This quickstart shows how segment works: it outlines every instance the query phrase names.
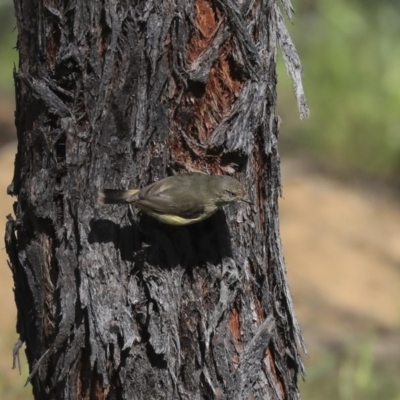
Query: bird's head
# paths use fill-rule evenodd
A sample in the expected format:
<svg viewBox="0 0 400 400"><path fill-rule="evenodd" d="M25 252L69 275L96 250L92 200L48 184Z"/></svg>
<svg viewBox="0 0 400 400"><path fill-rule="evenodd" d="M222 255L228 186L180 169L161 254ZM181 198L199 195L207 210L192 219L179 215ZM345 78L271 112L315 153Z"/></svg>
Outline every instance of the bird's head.
<svg viewBox="0 0 400 400"><path fill-rule="evenodd" d="M217 206L222 206L236 201L240 201L252 204L252 203L244 187L239 181L234 178L227 176L220 176L216 184L215 189L217 193L216 200Z"/></svg>

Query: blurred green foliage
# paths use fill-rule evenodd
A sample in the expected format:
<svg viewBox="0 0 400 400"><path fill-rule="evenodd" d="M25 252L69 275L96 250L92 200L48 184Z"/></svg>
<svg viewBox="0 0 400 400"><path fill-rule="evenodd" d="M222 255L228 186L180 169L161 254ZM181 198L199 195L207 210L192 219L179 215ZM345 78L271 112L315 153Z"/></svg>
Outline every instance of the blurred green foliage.
<svg viewBox="0 0 400 400"><path fill-rule="evenodd" d="M13 67L18 65L18 54L16 48L16 41L17 37L16 24L14 14L13 4L12 1L6 0L1 0L0 5L0 95L5 96L14 96Z"/></svg>
<svg viewBox="0 0 400 400"><path fill-rule="evenodd" d="M400 35L400 3L396 1L326 0L296 0L294 4L296 12L293 26L288 27L298 49L304 70L304 84L312 115L308 121L299 122L289 79L285 79L284 66L280 62L278 91L279 103L278 113L282 116L281 142L284 149L303 153L334 170L347 171L393 181L400 170L400 49L397 42Z"/></svg>
<svg viewBox="0 0 400 400"><path fill-rule="evenodd" d="M374 339L366 338L356 343L349 343L345 349L330 352L326 351L318 356L313 360L309 359L306 363L308 375L306 381L300 384L300 390L303 400L318 400L322 399L331 400L400 400L400 367L397 363L381 361L377 362L374 356Z"/></svg>

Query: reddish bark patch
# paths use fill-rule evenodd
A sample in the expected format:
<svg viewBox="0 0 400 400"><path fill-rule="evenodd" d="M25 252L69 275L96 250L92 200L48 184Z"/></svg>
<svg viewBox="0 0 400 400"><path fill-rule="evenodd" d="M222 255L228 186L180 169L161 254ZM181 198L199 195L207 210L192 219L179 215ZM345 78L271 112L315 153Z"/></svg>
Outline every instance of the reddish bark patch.
<svg viewBox="0 0 400 400"><path fill-rule="evenodd" d="M258 300L256 300L255 303L255 312L257 316L258 325L259 324L260 324L264 321L266 317L265 316L265 312L260 301Z"/></svg>
<svg viewBox="0 0 400 400"><path fill-rule="evenodd" d="M107 398L108 390L109 392L108 388L104 388L101 380L94 377L93 378L91 388L90 400L102 400L106 398Z"/></svg>
<svg viewBox="0 0 400 400"><path fill-rule="evenodd" d="M221 48L218 60L211 69L205 89L204 95L199 97L194 94L189 94L189 100L193 107L193 116L190 127L189 135L198 139L201 143L206 144L213 131L219 124L229 113L241 90L243 82L236 78L230 60L232 49L231 43L227 42Z"/></svg>
<svg viewBox="0 0 400 400"><path fill-rule="evenodd" d="M239 366L240 362L240 356L238 355L242 353L241 323L240 322L240 312L235 306L231 311L228 322L228 325L234 339L234 345L236 352L236 354L231 355L232 365L235 370Z"/></svg>
<svg viewBox="0 0 400 400"><path fill-rule="evenodd" d="M272 373L271 376L275 383L277 390L279 390L279 395L281 399L285 399L285 391L281 381L279 378L279 375L277 369L275 365L274 354L273 350L271 350L269 346L266 350L265 355L265 359L268 365L270 372Z"/></svg>
<svg viewBox="0 0 400 400"><path fill-rule="evenodd" d="M240 341L241 339L240 315L239 311L235 308L234 307L231 311L228 323L231 331L232 335L236 341Z"/></svg>
<svg viewBox="0 0 400 400"><path fill-rule="evenodd" d="M187 168L200 170L214 174L224 173L220 167L221 160L219 155L209 155L206 150L210 138L214 131L230 112L241 91L244 83L243 78L235 70L232 54L234 50L231 42L229 38L218 50L218 56L210 70L206 83L196 82L189 82L189 86L183 89L184 93L181 98L176 94L180 92L179 87L170 90L174 98L179 100L172 127L174 131L170 137L170 150L176 162ZM206 0L197 0L196 5L196 15L195 19L196 29L189 40L187 48L187 61L190 65L211 45L216 32L224 22L219 10Z"/></svg>
<svg viewBox="0 0 400 400"><path fill-rule="evenodd" d="M197 0L195 7L196 11L195 14L195 22L197 30L192 36L189 42L187 55L189 63L193 62L200 54L204 50L208 47L211 40L217 28L220 17L218 10L214 9L209 1L205 0Z"/></svg>

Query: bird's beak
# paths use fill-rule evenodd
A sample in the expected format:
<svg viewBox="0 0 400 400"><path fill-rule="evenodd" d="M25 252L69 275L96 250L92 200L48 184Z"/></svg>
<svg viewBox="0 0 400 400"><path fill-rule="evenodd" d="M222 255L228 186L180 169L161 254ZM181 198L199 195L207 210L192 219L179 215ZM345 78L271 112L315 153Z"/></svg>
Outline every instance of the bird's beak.
<svg viewBox="0 0 400 400"><path fill-rule="evenodd" d="M245 197L240 200L251 205L255 205L254 204L251 200L247 194Z"/></svg>

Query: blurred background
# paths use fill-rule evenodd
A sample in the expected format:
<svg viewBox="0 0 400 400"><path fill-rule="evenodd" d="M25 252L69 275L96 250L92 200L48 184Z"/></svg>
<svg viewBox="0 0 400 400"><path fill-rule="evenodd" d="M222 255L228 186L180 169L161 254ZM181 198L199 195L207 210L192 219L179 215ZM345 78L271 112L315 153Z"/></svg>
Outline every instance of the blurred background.
<svg viewBox="0 0 400 400"><path fill-rule="evenodd" d="M304 357L308 374L306 381L300 384L303 400L400 400L400 98L400 2L396 0L295 0L294 25L287 24L298 50L304 67L304 84L312 115L307 121L300 121L291 85L281 61L279 65L278 112L283 121L280 136L284 199L280 201L281 230L290 283L296 309L308 346L309 355ZM10 213L13 200L5 195L5 191L12 178L15 150L13 67L17 62L15 25L12 1L0 0L0 208L3 220L0 224L0 237L4 237L5 216ZM21 351L22 375L12 368L12 348L17 339L15 332L15 310L11 274L7 265L5 249L0 245L0 300L2 307L2 321L0 325L0 398L4 400L32 399L31 389L23 387L29 370Z"/></svg>

